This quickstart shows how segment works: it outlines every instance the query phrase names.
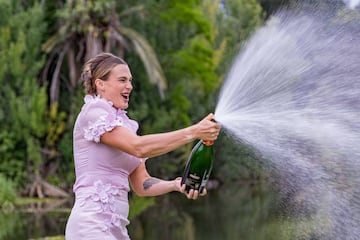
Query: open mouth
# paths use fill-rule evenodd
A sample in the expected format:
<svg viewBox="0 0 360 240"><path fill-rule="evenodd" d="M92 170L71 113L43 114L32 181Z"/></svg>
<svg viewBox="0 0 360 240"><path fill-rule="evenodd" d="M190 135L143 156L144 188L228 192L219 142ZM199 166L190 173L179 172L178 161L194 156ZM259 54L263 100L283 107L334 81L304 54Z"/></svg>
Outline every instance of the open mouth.
<svg viewBox="0 0 360 240"><path fill-rule="evenodd" d="M121 94L121 95L125 100L129 100L129 94Z"/></svg>

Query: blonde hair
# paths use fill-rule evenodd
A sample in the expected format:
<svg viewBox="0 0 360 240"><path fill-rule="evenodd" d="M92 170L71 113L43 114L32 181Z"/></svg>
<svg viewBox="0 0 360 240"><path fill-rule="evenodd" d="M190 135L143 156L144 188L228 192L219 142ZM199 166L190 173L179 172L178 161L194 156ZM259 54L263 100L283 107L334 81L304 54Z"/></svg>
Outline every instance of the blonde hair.
<svg viewBox="0 0 360 240"><path fill-rule="evenodd" d="M83 81L86 94L90 94L93 95L97 94L95 83L95 79L100 79L106 81L112 69L116 66L120 64L128 65L124 60L110 53L101 53L90 59L85 63L81 77L82 81Z"/></svg>

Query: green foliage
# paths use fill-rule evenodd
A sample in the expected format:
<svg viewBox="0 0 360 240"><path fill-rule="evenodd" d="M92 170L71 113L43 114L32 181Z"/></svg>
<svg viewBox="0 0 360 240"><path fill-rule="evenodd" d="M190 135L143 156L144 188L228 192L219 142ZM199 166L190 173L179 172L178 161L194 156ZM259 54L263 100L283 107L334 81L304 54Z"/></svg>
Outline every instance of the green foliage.
<svg viewBox="0 0 360 240"><path fill-rule="evenodd" d="M22 151L25 147L24 142L19 141L18 137L13 132L8 130L5 128L0 128L0 154L1 158L0 165L0 172L2 172L8 177L18 184L19 183L25 181L26 177L26 161L23 160L26 159L26 151Z"/></svg>
<svg viewBox="0 0 360 240"><path fill-rule="evenodd" d="M132 26L149 40L155 48L168 80L168 87L165 100L154 97L155 89L144 80L146 76L142 74L143 70L141 65L131 54L126 58L133 72L135 86L131 105L129 109L129 114L139 121L142 133L150 133L177 129L198 121L214 110L216 103L216 94L219 89L234 56L240 49L242 43L251 33L254 29L262 23L263 17L262 9L256 0L247 1L243 0L234 0L226 1L224 7L220 8L218 1L149 1L141 1L144 10L125 19L125 23ZM165 177L172 177L181 171L179 166L183 166L192 146L189 145L171 153L157 158L156 163L149 163L152 173ZM218 148L229 152L227 144L218 141ZM252 175L244 169L243 173L247 176ZM236 161L237 164L242 164L242 161ZM226 166L229 162L223 162Z"/></svg>
<svg viewBox="0 0 360 240"><path fill-rule="evenodd" d="M156 90L153 85L148 84L148 76L144 74L144 68L137 58L131 54L126 56L134 77L134 89L128 114L140 122L141 134L169 131L190 125L193 121L198 121L209 112L208 99L220 83L220 78L216 72L215 49L213 43L213 36L211 24L203 11L202 6L198 1L177 1L176 3L167 1L138 1L144 6L143 11L123 19L123 23L134 28L148 39L157 54L167 79L168 87L165 93L165 100L156 96ZM188 145L166 156L157 157L165 161L157 161L158 165L152 173L159 174L164 177L173 177L179 166L185 159L192 146ZM124 9L128 7L123 5Z"/></svg>
<svg viewBox="0 0 360 240"><path fill-rule="evenodd" d="M86 32L90 32L96 35L103 34L98 30L102 30L99 27L105 24L108 20L105 16L114 11L116 7L116 1L112 0L92 0L90 1L86 1L85 5L83 1L65 1L64 7L58 10L57 15L63 24L60 29L59 36L65 37L62 39L65 40L66 36L75 32L81 33ZM80 23L78 24L72 24L74 23Z"/></svg>
<svg viewBox="0 0 360 240"><path fill-rule="evenodd" d="M11 210L10 212L4 211L0 211L0 239L9 239L13 234L19 230L19 228L23 227L23 222L22 224L21 218L18 214L14 214Z"/></svg>
<svg viewBox="0 0 360 240"><path fill-rule="evenodd" d="M45 60L40 55L41 40L45 26L42 20L42 12L41 5L37 4L26 8L21 5L19 1L8 1L4 0L0 2L0 14L5 17L1 20L0 31L1 35L0 42L0 65L2 66L0 70L0 79L2 86L0 91L2 98L0 99L2 127L0 130L0 135L4 137L0 139L0 151L2 158L0 164L0 169L7 176L14 180L17 185L26 180L25 179L27 171L26 167L30 163L31 168L34 172L36 168L41 162L41 156L40 145L42 138L46 135L47 127L47 105L47 96L45 86L40 87L37 80L37 76Z"/></svg>
<svg viewBox="0 0 360 240"><path fill-rule="evenodd" d="M199 120L207 110L203 110L192 116L192 111L191 107L201 105L201 109L206 109L205 103L209 97L219 85L220 79L215 70L216 66L213 41L213 36L211 24L208 20L203 11L202 6L198 1L181 1L176 3L165 1L146 1L145 6L145 17L139 21L139 16L135 15L125 20L128 25L133 25L137 30L147 37L155 48L164 69L168 80L168 90L166 93L166 100L164 101L149 94L141 94L135 93L135 98L139 95L141 99L135 99L135 105L134 109L137 109L136 105L145 102L152 111L143 119L139 119L143 127L143 133L153 132L161 129L162 131L182 127L191 123L193 119ZM135 91L143 91L149 93L153 92L152 86L144 85L144 80L139 83L135 82ZM128 58L136 80L142 69L130 56ZM159 115L159 105L163 113ZM146 76L141 75L140 78L146 78ZM157 129L152 127L157 125ZM138 115L135 111L134 116Z"/></svg>
<svg viewBox="0 0 360 240"><path fill-rule="evenodd" d="M214 111L217 91L220 87L232 59L248 36L262 21L263 15L260 5L254 0L229 0L220 8L220 1L198 1L194 0L178 1L153 0L124 2L118 5L116 1L87 1L85 5L80 1L42 1L39 5L38 1L0 0L0 78L1 89L0 110L0 118L2 125L0 132L0 170L17 184L24 184L27 178L33 174L47 175L45 166L57 165L56 175L52 175L51 181L59 183L65 178L65 185L71 185L74 179L72 151L72 126L82 103L83 93L78 82L78 76L83 59L88 55L87 49L94 50L92 44L103 44L106 50L124 54L133 73L135 86L129 110L129 115L140 122L142 134L174 130L198 121L210 112ZM179 172L179 166L183 165L192 146L189 145L160 158L159 164L154 168L164 177L171 177ZM154 57L147 60L136 55L149 49L149 42L156 52L146 51L152 55L156 53L166 76L165 98L159 97L158 90L165 86L158 83L158 89L151 83L149 75L149 63L153 62ZM138 44L146 42L137 52L124 51L125 42L119 40L119 34L124 34L130 44ZM118 29L117 45L112 45L109 36L109 26ZM52 74L57 66L65 62L55 78ZM219 150L228 147L219 140ZM122 25L112 25L114 19ZM121 26L127 26L121 33ZM49 55L41 55L43 50ZM131 33L134 39L129 39Z"/></svg>
<svg viewBox="0 0 360 240"><path fill-rule="evenodd" d="M267 14L268 16L275 12L280 8L285 5L287 5L294 2L299 2L301 1L291 0L259 0L259 2L264 10Z"/></svg>
<svg viewBox="0 0 360 240"><path fill-rule="evenodd" d="M66 116L65 112L59 112L58 102L55 102L55 103L51 105L49 110L47 134L46 138L46 142L49 147L54 148L56 147L56 144L60 138L60 136L64 133Z"/></svg>
<svg viewBox="0 0 360 240"><path fill-rule="evenodd" d="M129 218L130 220L134 218L139 215L148 208L154 205L155 204L155 200L154 198L150 198L138 197L135 195L133 195L130 199L129 203L130 207L129 214Z"/></svg>
<svg viewBox="0 0 360 240"><path fill-rule="evenodd" d="M64 240L65 238L66 237L59 235L61 236L52 236L41 238L37 238L37 240Z"/></svg>
<svg viewBox="0 0 360 240"><path fill-rule="evenodd" d="M0 209L1 211L1 207L6 207L4 206L15 202L16 194L15 188L13 183L9 180L5 178L1 173L0 176Z"/></svg>
<svg viewBox="0 0 360 240"><path fill-rule="evenodd" d="M218 20L219 35L225 37L227 41L227 48L225 49L224 56L223 60L220 65L220 68L223 69L222 73L226 73L230 68L233 60L239 52L243 46L245 42L253 31L262 24L265 17L263 10L257 0L226 0L223 9L223 17Z"/></svg>

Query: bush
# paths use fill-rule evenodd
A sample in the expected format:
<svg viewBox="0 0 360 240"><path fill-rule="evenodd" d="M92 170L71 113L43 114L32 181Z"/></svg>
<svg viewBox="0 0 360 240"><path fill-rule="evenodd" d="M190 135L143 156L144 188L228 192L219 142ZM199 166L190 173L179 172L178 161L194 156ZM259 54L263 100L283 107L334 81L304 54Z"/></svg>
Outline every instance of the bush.
<svg viewBox="0 0 360 240"><path fill-rule="evenodd" d="M0 206L3 207L5 203L6 204L13 204L15 201L16 197L16 193L14 185L11 181L7 179L1 174L0 175Z"/></svg>

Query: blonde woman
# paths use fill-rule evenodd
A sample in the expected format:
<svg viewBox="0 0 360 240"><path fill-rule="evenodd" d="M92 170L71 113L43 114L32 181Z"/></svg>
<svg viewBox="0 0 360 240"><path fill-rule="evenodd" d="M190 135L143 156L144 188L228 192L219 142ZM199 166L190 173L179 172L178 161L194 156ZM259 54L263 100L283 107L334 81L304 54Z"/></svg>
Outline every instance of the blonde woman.
<svg viewBox="0 0 360 240"><path fill-rule="evenodd" d="M136 194L140 196L155 196L174 191L182 192L190 199L196 199L200 195L206 195L206 190L200 194L196 191L192 190L186 193L180 178L168 181L152 177L147 173L145 162L147 158L164 154L197 139L210 140L216 140L220 130L220 125L211 121L214 114L210 114L198 123L183 129L170 132L140 136L136 134L138 127L137 121L129 119L125 111L128 107L131 93L133 88L132 83L132 77L129 67L125 61L109 53L102 53L89 60L85 65L82 75L86 92L85 102L77 118L74 128L73 138L74 142L74 154L76 181L73 187L75 195L75 202L66 227L66 240L117 239L125 240L130 239L127 232L129 206L128 201L129 183Z"/></svg>

